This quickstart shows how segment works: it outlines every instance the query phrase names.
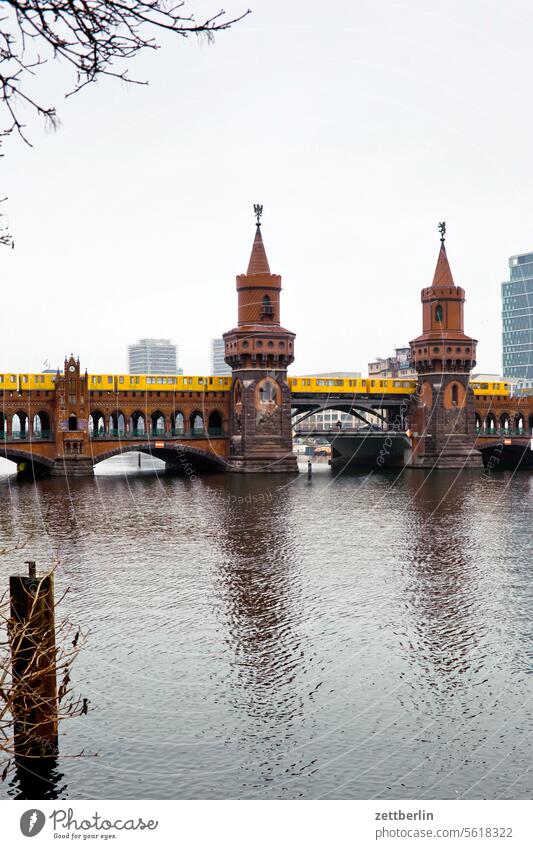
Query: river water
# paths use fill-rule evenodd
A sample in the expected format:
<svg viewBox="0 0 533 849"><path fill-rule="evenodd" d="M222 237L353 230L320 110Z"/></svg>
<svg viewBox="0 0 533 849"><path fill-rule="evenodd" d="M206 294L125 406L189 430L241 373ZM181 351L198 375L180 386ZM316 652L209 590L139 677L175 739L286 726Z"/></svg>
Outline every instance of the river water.
<svg viewBox="0 0 533 849"><path fill-rule="evenodd" d="M533 614L531 517L533 477L530 473L379 472L335 476L326 465L315 465L313 477L215 475L192 480L165 476L129 455L101 465L94 479L18 482L0 467L0 545L11 549L0 558L2 588L27 558L47 567L57 558L56 595L71 587L58 612L90 632L71 675L77 692L91 701L89 714L62 723L59 761L43 785L43 795L64 798L529 798L532 791ZM24 777L11 775L0 787L1 796L19 797L29 793Z"/></svg>

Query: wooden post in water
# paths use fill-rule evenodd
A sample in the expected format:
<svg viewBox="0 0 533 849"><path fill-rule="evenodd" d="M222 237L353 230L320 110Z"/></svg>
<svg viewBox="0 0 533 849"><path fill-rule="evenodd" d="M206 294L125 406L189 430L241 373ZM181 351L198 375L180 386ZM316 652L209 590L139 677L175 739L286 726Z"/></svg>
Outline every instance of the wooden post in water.
<svg viewBox="0 0 533 849"><path fill-rule="evenodd" d="M54 590L53 573L37 577L35 561L28 561L29 575L10 575L11 622L10 635L12 659L14 740L16 758L38 758L55 757L58 752L58 715L54 610Z"/></svg>

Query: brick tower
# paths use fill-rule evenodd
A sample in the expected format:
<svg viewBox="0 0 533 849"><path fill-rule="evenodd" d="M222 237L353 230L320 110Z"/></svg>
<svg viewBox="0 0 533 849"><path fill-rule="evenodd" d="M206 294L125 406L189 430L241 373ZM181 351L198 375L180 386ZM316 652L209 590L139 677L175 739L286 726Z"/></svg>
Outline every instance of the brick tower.
<svg viewBox="0 0 533 849"><path fill-rule="evenodd" d="M280 325L280 306L281 276L271 273L261 233L262 206L255 205L254 210L257 218L255 236L247 272L236 277L238 299L238 326L225 334L225 361L231 366L233 378L230 405L230 468L236 471L253 472L298 472L297 461L292 450L291 395L287 380L287 368L294 359L294 334Z"/></svg>
<svg viewBox="0 0 533 849"><path fill-rule="evenodd" d="M63 374L57 372L56 383L56 414L57 424L55 436L57 455L51 474L55 476L75 476L93 474L93 465L88 436L89 396L87 372L81 374L80 361L71 354L69 358L65 358Z"/></svg>
<svg viewBox="0 0 533 849"><path fill-rule="evenodd" d="M431 468L458 468L482 465L481 455L473 448L476 435L475 424L474 395L469 387L469 375L476 362L476 340L464 334L464 289L455 285L448 260L445 245L445 222L439 225L441 243L432 285L423 289L421 295L423 307L423 333L410 343L413 364L418 374L418 399L413 399L409 417L413 433L413 450L410 465Z"/></svg>

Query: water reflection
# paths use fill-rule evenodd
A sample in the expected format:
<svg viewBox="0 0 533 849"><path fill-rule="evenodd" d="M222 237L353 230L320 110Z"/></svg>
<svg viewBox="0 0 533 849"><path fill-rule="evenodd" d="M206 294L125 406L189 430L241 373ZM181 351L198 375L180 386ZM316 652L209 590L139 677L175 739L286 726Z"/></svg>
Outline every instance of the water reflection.
<svg viewBox="0 0 533 849"><path fill-rule="evenodd" d="M407 648L411 662L417 666L431 686L449 694L454 688L464 686L467 679L465 674L469 669L473 675L484 657L475 650L485 638L487 623L481 607L477 583L478 577L471 531L472 515L465 507L465 489L458 482L455 471L431 476L417 471L406 479L406 490L411 498L407 526L408 543L406 550L404 604L409 612L411 629Z"/></svg>
<svg viewBox="0 0 533 849"><path fill-rule="evenodd" d="M0 533L7 547L25 534L33 534L28 549L0 559L1 581L28 556L44 564L57 552L61 562L58 586L71 585L64 613L91 632L75 666L76 687L96 708L89 716L63 723L60 760L40 788L21 775L0 787L0 793L99 798L375 798L528 797L530 758L527 735L531 727L531 554L529 477L516 477L414 472L338 477L317 471L312 478L216 475L191 481L151 475L126 475L117 463L117 474L72 482L42 481L38 488L0 480L0 498L12 508L0 512ZM99 753L97 758L64 757L82 751Z"/></svg>
<svg viewBox="0 0 533 849"><path fill-rule="evenodd" d="M57 759L44 759L40 761L33 759L21 759L17 759L15 771L9 782L12 798L21 800L25 799L32 800L47 799L51 800L61 798L67 790L67 785L63 783L64 774L59 770Z"/></svg>
<svg viewBox="0 0 533 849"><path fill-rule="evenodd" d="M220 595L224 606L227 625L226 641L234 657L232 665L236 688L231 690L232 697L252 718L268 723L293 719L301 712L302 704L293 685L298 667L302 662L301 637L299 630L300 587L289 528L292 500L291 477L275 476L259 479L254 476L233 477L230 491L225 490L221 503L221 539L223 554L220 564Z"/></svg>

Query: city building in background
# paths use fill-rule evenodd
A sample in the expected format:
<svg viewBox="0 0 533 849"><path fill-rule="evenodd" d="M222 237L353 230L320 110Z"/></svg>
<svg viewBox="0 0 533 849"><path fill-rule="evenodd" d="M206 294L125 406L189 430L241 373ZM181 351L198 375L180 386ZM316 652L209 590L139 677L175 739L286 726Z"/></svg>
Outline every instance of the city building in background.
<svg viewBox="0 0 533 849"><path fill-rule="evenodd" d="M368 375L373 378L400 378L413 379L418 376L411 362L411 351L409 347L401 347L395 349L394 356L383 358L377 358L372 362L368 363Z"/></svg>
<svg viewBox="0 0 533 849"><path fill-rule="evenodd" d="M171 374L175 375L182 374L183 370L178 368L178 347L168 339L162 339L144 338L135 343L128 346L128 373L133 374Z"/></svg>
<svg viewBox="0 0 533 849"><path fill-rule="evenodd" d="M533 252L509 257L510 280L502 283L502 364L504 377L527 381L533 379Z"/></svg>
<svg viewBox="0 0 533 849"><path fill-rule="evenodd" d="M224 361L225 349L224 339L220 337L221 338L212 338L210 341L210 374L218 376L227 375L231 375L231 367Z"/></svg>

